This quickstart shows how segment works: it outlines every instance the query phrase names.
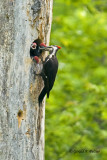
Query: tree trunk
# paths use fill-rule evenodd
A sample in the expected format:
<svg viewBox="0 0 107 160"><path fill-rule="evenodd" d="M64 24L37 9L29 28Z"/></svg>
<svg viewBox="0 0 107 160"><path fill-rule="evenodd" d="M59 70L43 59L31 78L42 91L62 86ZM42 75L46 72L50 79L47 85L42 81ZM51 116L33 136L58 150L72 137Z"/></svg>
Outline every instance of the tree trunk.
<svg viewBox="0 0 107 160"><path fill-rule="evenodd" d="M41 77L34 76L33 69L39 70L38 68L30 58L30 54L29 52L31 43L38 38L48 45L49 43L52 15L52 0L5 0L0 0L0 54L0 160L44 160L44 130L45 108L45 101L42 106L39 110L38 101L38 97L43 86L43 81ZM40 71L40 65L39 68Z"/></svg>

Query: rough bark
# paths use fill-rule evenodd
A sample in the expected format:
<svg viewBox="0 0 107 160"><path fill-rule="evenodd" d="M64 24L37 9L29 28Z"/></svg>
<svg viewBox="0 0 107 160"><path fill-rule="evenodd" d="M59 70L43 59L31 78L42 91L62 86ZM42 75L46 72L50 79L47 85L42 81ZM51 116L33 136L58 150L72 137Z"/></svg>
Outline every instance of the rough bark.
<svg viewBox="0 0 107 160"><path fill-rule="evenodd" d="M49 41L51 24L52 14L52 0L0 0L0 160L44 160L44 129L45 107L45 101L43 105L39 111L38 102L38 96L43 86L43 81L41 77L35 77L32 70L34 69L38 69L38 67L31 61L29 53L30 45L32 41L38 38L48 45ZM40 71L40 65L39 69Z"/></svg>

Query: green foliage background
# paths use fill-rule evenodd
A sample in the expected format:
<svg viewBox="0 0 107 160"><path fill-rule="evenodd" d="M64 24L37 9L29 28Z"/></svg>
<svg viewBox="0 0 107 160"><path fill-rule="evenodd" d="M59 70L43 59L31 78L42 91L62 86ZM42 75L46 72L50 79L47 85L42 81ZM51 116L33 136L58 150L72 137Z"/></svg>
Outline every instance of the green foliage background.
<svg viewBox="0 0 107 160"><path fill-rule="evenodd" d="M107 160L107 1L105 0L54 0L53 9L53 20L51 38L51 44L56 44L62 47L58 52L57 56L59 61L59 69L53 90L51 92L49 100L47 100L46 109L46 128L45 139L46 143L45 150L45 160L72 160L70 159L78 160ZM74 151L83 149L87 149L88 153L74 153ZM89 153L90 149L94 149L101 152L98 153Z"/></svg>

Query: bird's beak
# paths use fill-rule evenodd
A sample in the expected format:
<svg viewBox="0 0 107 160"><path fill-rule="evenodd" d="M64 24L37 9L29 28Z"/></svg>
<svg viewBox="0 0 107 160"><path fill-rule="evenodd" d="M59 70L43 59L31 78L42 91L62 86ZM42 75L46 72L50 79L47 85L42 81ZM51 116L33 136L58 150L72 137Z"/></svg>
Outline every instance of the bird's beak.
<svg viewBox="0 0 107 160"><path fill-rule="evenodd" d="M46 47L42 46L41 45L39 49L41 50L45 50Z"/></svg>
<svg viewBox="0 0 107 160"><path fill-rule="evenodd" d="M44 47L45 52L46 51L49 51L53 48L50 46L46 46L48 47Z"/></svg>
<svg viewBox="0 0 107 160"><path fill-rule="evenodd" d="M49 51L51 51L49 50L53 47L48 46L44 47L43 45L41 48L40 46L40 50Z"/></svg>
<svg viewBox="0 0 107 160"><path fill-rule="evenodd" d="M38 46L34 43L32 43L31 46L32 49L36 49L36 46Z"/></svg>

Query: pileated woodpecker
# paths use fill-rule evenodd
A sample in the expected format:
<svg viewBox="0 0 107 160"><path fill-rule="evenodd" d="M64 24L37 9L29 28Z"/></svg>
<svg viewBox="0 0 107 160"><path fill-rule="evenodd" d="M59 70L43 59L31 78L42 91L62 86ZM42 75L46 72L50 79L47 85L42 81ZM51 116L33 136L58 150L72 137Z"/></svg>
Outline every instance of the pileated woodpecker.
<svg viewBox="0 0 107 160"><path fill-rule="evenodd" d="M57 72L58 68L58 61L56 55L57 51L62 48L56 45L50 45L52 46L44 47L45 52L46 51L49 51L49 55L46 57L44 62L43 63L43 67L42 71L40 75L41 75L44 81L44 87L41 92L38 99L39 103L39 107L40 106L42 102L45 95L47 94L47 98L49 98L49 95L50 91L52 88L53 87Z"/></svg>
<svg viewBox="0 0 107 160"><path fill-rule="evenodd" d="M44 51L44 47L45 47L47 46L43 43L41 43L38 45L37 43L33 42L30 47L30 57L33 58L35 56L39 57L42 53L42 48Z"/></svg>

